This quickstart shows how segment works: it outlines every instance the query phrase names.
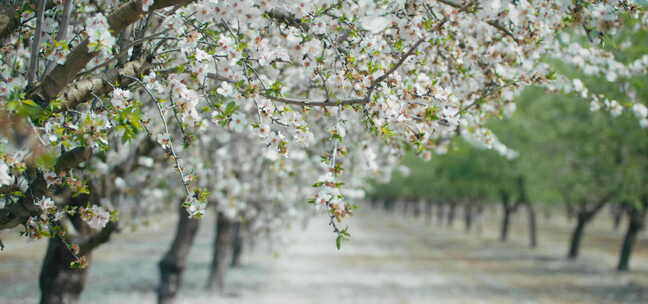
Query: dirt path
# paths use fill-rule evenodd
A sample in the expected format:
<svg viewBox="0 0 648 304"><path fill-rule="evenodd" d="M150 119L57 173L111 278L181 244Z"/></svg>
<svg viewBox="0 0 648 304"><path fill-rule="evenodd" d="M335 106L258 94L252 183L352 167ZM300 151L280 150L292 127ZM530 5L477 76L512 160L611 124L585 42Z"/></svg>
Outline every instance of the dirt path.
<svg viewBox="0 0 648 304"><path fill-rule="evenodd" d="M612 271L615 258L605 250L584 250L582 260L569 263L562 258L564 253L563 236L541 237L541 249L529 250L517 238L508 244L498 243L492 235L496 227L489 226L481 237L465 234L458 229L451 230L425 225L422 220L400 219L364 208L350 222L353 240L345 244L341 252L335 249L333 237L323 218L313 220L305 232L290 232L291 244L276 255L266 246L259 244L255 250L244 257L243 266L229 272L227 296L206 295L202 290L209 262L212 226L209 220L204 223L192 255L181 303L313 303L318 304L369 303L648 303L648 264L644 256L633 261L634 273L621 275ZM88 286L81 303L154 303L153 290L157 281L156 262L168 244L173 229L148 230L118 237L108 246L97 251ZM40 258L44 250L42 242L21 245L16 241L7 244L8 248L0 254L0 304L36 303L37 296L36 281Z"/></svg>

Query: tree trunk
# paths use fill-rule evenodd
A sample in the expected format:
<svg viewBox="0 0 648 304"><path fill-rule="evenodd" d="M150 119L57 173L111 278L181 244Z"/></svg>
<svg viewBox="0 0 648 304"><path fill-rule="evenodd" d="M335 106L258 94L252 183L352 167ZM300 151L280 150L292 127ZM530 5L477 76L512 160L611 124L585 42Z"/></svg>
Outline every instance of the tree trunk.
<svg viewBox="0 0 648 304"><path fill-rule="evenodd" d="M385 199L383 202L384 204L383 206L385 211L392 211L393 205L393 201L389 199Z"/></svg>
<svg viewBox="0 0 648 304"><path fill-rule="evenodd" d="M433 206L431 201L426 201L424 202L423 202L425 209L425 224L427 225L431 224L433 215Z"/></svg>
<svg viewBox="0 0 648 304"><path fill-rule="evenodd" d="M447 213L447 218L446 223L448 227L452 227L454 223L455 214L457 203L455 202L450 202L449 205L449 209Z"/></svg>
<svg viewBox="0 0 648 304"><path fill-rule="evenodd" d="M441 226L443 223L445 207L445 203L443 203L439 202L438 204L437 202L437 210L436 217L437 225Z"/></svg>
<svg viewBox="0 0 648 304"><path fill-rule="evenodd" d="M613 229L617 232L619 228L623 217L624 207L622 206L617 206L612 209L613 222Z"/></svg>
<svg viewBox="0 0 648 304"><path fill-rule="evenodd" d="M565 204L566 216L567 222L570 223L575 217L575 212L572 203L567 203Z"/></svg>
<svg viewBox="0 0 648 304"><path fill-rule="evenodd" d="M190 219L184 208L180 205L178 211L179 217L176 229L176 234L171 246L158 265L160 272L160 281L157 292L159 304L169 304L174 303L178 292L182 283L182 277L187 264L187 259L196 236L200 225L200 219Z"/></svg>
<svg viewBox="0 0 648 304"><path fill-rule="evenodd" d="M529 241L529 245L532 249L537 247L537 233L536 214L535 210L532 204L528 203L527 202L526 206L528 218L528 223Z"/></svg>
<svg viewBox="0 0 648 304"><path fill-rule="evenodd" d="M552 217L552 215L551 208L547 207L545 207L544 210L544 218L545 222L550 222Z"/></svg>
<svg viewBox="0 0 648 304"><path fill-rule="evenodd" d="M606 202L613 193L610 193L603 198L598 202L590 209L587 209L587 205L581 205L577 214L576 215L577 223L575 229L573 230L570 242L570 247L568 253L568 259L575 259L579 256L579 252L580 246L582 239L584 230L586 226L606 204Z"/></svg>
<svg viewBox="0 0 648 304"><path fill-rule="evenodd" d="M466 203L464 207L464 211L465 231L469 233L472 227L473 219L472 205L470 203Z"/></svg>
<svg viewBox="0 0 648 304"><path fill-rule="evenodd" d="M408 201L402 201L403 207L403 215L405 216L409 215L408 214L409 205L410 205Z"/></svg>
<svg viewBox="0 0 648 304"><path fill-rule="evenodd" d="M619 262L617 268L618 271L628 271L632 252L639 233L643 229L646 213L646 208L648 207L648 203L644 201L644 204L639 211L636 207L626 207L628 222L628 228L623 241L619 258Z"/></svg>
<svg viewBox="0 0 648 304"><path fill-rule="evenodd" d="M413 213L414 211L414 216L415 218L419 218L421 213L421 203L420 201L416 201L411 203L414 204L414 208Z"/></svg>
<svg viewBox="0 0 648 304"><path fill-rule="evenodd" d="M78 303L80 295L84 288L89 267L81 269L70 269L70 263L76 260L64 243L57 237L53 237L49 239L46 253L40 274L39 283L41 291L41 304L69 304ZM89 253L84 256L89 266L91 254Z"/></svg>
<svg viewBox="0 0 648 304"><path fill-rule="evenodd" d="M500 241L505 242L507 242L510 223L510 219L512 211L508 205L509 204L503 204L503 216L501 225L500 236Z"/></svg>
<svg viewBox="0 0 648 304"><path fill-rule="evenodd" d="M222 293L224 292L224 282L225 276L232 251L233 235L233 228L232 221L225 216L224 214L219 212L216 227L216 233L213 248L213 256L209 275L206 286L207 290L212 291L217 290Z"/></svg>
<svg viewBox="0 0 648 304"><path fill-rule="evenodd" d="M579 255L579 251L582 238L585 227L587 225L588 221L587 217L580 213L577 217L577 223L572 233L570 242L570 246L568 254L568 259L576 259Z"/></svg>
<svg viewBox="0 0 648 304"><path fill-rule="evenodd" d="M513 210L510 203L510 196L508 192L503 190L500 191L502 211L502 221L500 231L500 241L507 242L510 223L510 217Z"/></svg>
<svg viewBox="0 0 648 304"><path fill-rule="evenodd" d="M243 247L242 226L241 222L235 222L233 229L233 238L231 267L239 267L241 264L241 256L243 251Z"/></svg>
<svg viewBox="0 0 648 304"><path fill-rule="evenodd" d="M62 236L55 236L49 239L46 253L39 278L39 284L41 291L41 304L63 304L78 303L85 285L91 259L92 250L109 241L112 233L116 228L116 223L108 223L101 231L95 231L82 220L78 212L74 216L68 217L75 232ZM88 195L81 195L71 199L70 206L79 207L96 202L96 197ZM66 243L78 246L76 255L85 261L83 267L71 269L71 262L79 262ZM91 192L95 192L95 187L91 184ZM65 237L65 242L61 239Z"/></svg>
<svg viewBox="0 0 648 304"><path fill-rule="evenodd" d="M476 208L475 217L476 227L478 235L481 235L483 230L483 222L484 210L484 206L481 204L479 204Z"/></svg>

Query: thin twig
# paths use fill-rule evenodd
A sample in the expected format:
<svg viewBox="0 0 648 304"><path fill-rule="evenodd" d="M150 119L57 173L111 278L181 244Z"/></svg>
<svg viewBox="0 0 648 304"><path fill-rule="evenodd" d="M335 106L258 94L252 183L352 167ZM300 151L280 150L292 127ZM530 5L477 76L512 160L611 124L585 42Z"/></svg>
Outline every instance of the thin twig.
<svg viewBox="0 0 648 304"><path fill-rule="evenodd" d="M123 76L133 80L140 84L156 105L166 134L168 138L169 143L168 148L164 148L164 146L158 142L162 147L165 150L171 154L176 166L176 168L181 178L182 183L186 192L187 196L190 196L191 194L188 183L186 181L184 171L180 163L180 160L176 153L172 138L162 109L159 103L155 97L146 86L142 81L135 77L125 75ZM157 142L156 140L153 141Z"/></svg>

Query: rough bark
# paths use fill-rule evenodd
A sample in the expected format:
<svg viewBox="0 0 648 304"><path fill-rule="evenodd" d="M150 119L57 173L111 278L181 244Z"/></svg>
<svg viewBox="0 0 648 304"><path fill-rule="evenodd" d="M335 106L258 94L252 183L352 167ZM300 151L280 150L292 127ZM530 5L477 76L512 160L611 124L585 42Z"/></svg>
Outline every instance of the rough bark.
<svg viewBox="0 0 648 304"><path fill-rule="evenodd" d="M84 288L91 260L92 251L101 245L109 241L111 235L116 228L116 223L110 223L98 233L93 230L76 214L70 218L71 225L73 226L75 231L73 235L57 236L49 239L46 254L43 262L39 279L39 285L41 292L40 304L66 304L77 303ZM78 256L84 258L88 266L82 269L76 268L70 268L71 263L77 260L73 254L71 250L61 238L66 238L68 244L74 244L79 246ZM71 200L70 206L81 207L88 203L88 195L81 195Z"/></svg>
<svg viewBox="0 0 648 304"><path fill-rule="evenodd" d="M25 172L25 176L27 176L29 181L29 186L24 196L19 199L16 203L9 205L4 208L0 209L0 230L5 229L12 228L26 222L32 216L39 215L41 211L34 203L37 200L44 196L47 192L47 183L41 170L30 165ZM89 160L92 154L92 150L88 148L79 147L63 153L58 157L55 167L55 171L59 172L71 169L76 167L81 163Z"/></svg>
<svg viewBox="0 0 648 304"><path fill-rule="evenodd" d="M200 220L189 218L184 208L179 204L178 212L179 218L176 229L176 233L170 248L159 263L160 277L159 285L157 290L158 304L167 304L174 303L179 289L182 283L182 277L187 264L187 259L191 248L193 244L200 225Z"/></svg>
<svg viewBox="0 0 648 304"><path fill-rule="evenodd" d="M216 225L215 239L213 245L213 256L209 275L206 286L206 290L213 291L217 290L222 293L224 292L225 282L225 276L232 251L233 235L233 225L231 220L226 217L223 213L219 213Z"/></svg>
<svg viewBox="0 0 648 304"><path fill-rule="evenodd" d="M49 239L47 251L43 263L39 279L39 284L41 292L40 304L71 304L79 302L79 298L84 288L89 267L81 269L71 269L69 264L75 260L75 258L67 247L57 236ZM89 265L91 257L89 252L85 257Z"/></svg>
<svg viewBox="0 0 648 304"><path fill-rule="evenodd" d="M90 51L88 47L89 39L82 41L82 42L70 52L65 63L61 65L57 65L44 79L40 89L34 97L47 102L57 97L62 90L73 81L76 76L98 53ZM133 0L119 7L111 14L107 17L110 29L114 33L119 33L129 25L137 21L143 17L145 13L142 9L142 0ZM148 9L151 11L175 5L184 5L194 0L158 0Z"/></svg>
<svg viewBox="0 0 648 304"><path fill-rule="evenodd" d="M134 82L130 77L136 77L147 72L151 65L150 58L127 62L119 69L112 69L102 74L101 77L80 79L74 82L72 85L68 86L60 92L63 102L61 107L61 111L74 108L80 104L94 98L93 94L99 96L106 94L113 89L112 83L119 82L122 86L126 86Z"/></svg>

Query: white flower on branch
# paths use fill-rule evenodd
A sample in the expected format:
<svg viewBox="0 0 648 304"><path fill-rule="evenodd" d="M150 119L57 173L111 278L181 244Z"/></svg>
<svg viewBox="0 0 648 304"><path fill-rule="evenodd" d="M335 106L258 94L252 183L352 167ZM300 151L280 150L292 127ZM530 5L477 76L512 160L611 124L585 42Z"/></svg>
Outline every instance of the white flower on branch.
<svg viewBox="0 0 648 304"><path fill-rule="evenodd" d="M10 175L10 171L8 166L4 161L0 160L0 186L6 185L10 185L13 181L12 177Z"/></svg>
<svg viewBox="0 0 648 304"><path fill-rule="evenodd" d="M192 195L191 194L183 204L190 218L199 218L205 215L206 211L207 203L203 201L199 201L197 198Z"/></svg>
<svg viewBox="0 0 648 304"><path fill-rule="evenodd" d="M86 23L86 30L89 40L88 46L91 51L96 52L102 53L105 55L109 55L112 49L116 42L116 39L110 33L110 28L107 20L105 16L100 13L88 19Z"/></svg>
<svg viewBox="0 0 648 304"><path fill-rule="evenodd" d="M100 230L106 226L110 219L110 213L101 206L94 205L90 208L80 208L80 214L81 218L92 228L96 230Z"/></svg>
<svg viewBox="0 0 648 304"><path fill-rule="evenodd" d="M45 211L51 208L55 208L55 204L53 200L51 198L47 197L42 197L42 198L35 202L34 203L35 205L39 207L44 211Z"/></svg>
<svg viewBox="0 0 648 304"><path fill-rule="evenodd" d="M113 106L119 110L124 109L128 104L128 100L131 98L132 94L131 92L127 90L123 90L119 88L116 88L112 93L111 104L113 104Z"/></svg>

